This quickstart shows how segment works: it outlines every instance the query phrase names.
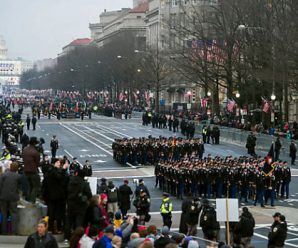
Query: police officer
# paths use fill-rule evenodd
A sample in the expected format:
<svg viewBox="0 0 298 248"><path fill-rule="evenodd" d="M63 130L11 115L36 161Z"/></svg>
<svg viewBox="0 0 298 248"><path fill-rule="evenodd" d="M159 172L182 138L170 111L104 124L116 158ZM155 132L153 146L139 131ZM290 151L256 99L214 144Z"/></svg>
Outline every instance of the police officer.
<svg viewBox="0 0 298 248"><path fill-rule="evenodd" d="M284 244L287 234L287 225L285 221L285 217L279 213L278 212L273 215L274 221L274 222L272 225L268 235L268 248L281 248L285 245Z"/></svg>
<svg viewBox="0 0 298 248"><path fill-rule="evenodd" d="M160 212L163 219L163 226L168 226L170 230L172 223L172 203L169 197L169 194L165 192L164 191L163 196L162 203L160 208Z"/></svg>
<svg viewBox="0 0 298 248"><path fill-rule="evenodd" d="M139 217L139 224L141 225L145 225L145 222L150 220L149 216L150 217L149 213L150 209L150 198L149 198L144 190L140 190L140 195L135 199L134 203L133 203L136 208L136 212Z"/></svg>

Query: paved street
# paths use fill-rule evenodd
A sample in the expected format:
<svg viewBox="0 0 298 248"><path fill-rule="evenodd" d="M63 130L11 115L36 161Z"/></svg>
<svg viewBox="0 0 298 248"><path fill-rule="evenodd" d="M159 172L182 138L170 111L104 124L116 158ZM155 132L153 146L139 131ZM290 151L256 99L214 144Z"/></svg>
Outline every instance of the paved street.
<svg viewBox="0 0 298 248"><path fill-rule="evenodd" d="M151 166L138 168L130 167L124 167L113 161L111 145L115 138L130 137L146 137L150 135L157 138L159 135L168 136L174 135L166 130L152 129L151 126L143 127L139 119L123 120L99 116L94 116L93 120L61 120L42 118L38 123L38 127L36 131L27 131L30 136L44 137L46 141L45 150L49 151L49 141L55 133L59 139L60 147L58 151L58 155L62 155L66 154L70 157L77 157L82 164L87 159L91 161L93 165L94 175L99 178L106 177L114 181L116 185L120 185L125 177L130 179L130 185L134 187L132 178L144 178L146 184L150 191L152 199L152 222L157 225L161 226L161 219L158 212L161 200L161 191L154 187L155 179L153 176L153 169ZM290 199L275 202L277 207L272 208L266 207L265 209L258 207L254 207L250 201L247 205L256 218L257 225L253 242L256 247L265 247L267 242L267 236L272 220L272 214L277 211L281 212L286 216L289 226L288 238L286 247L298 247L298 217L296 210L298 207L298 169L292 168L293 179L290 185L291 193ZM236 156L246 155L246 150L242 147L231 144L224 143L219 145L205 145L206 154L222 156L229 155ZM173 227L175 231L178 228L180 215L181 201L176 199L172 199L174 207L174 222ZM288 159L286 154L282 154L282 159ZM224 239L224 231L222 227L221 237ZM264 152L259 154L263 156L267 154Z"/></svg>

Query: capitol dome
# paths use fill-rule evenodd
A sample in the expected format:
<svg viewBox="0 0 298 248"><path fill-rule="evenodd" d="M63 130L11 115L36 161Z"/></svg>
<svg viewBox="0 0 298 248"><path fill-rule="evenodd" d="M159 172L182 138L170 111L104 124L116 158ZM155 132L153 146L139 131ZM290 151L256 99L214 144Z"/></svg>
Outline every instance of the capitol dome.
<svg viewBox="0 0 298 248"><path fill-rule="evenodd" d="M7 59L7 52L6 43L3 37L3 36L0 35L0 60L4 60Z"/></svg>

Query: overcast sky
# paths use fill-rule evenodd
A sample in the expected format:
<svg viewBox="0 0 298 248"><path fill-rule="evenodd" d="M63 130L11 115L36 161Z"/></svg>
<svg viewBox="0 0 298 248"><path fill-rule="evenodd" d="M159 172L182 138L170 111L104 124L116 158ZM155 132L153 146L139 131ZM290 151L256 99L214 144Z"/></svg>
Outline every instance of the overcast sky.
<svg viewBox="0 0 298 248"><path fill-rule="evenodd" d="M54 58L57 54L61 52L61 48L76 38L90 37L89 23L94 23L99 21L99 15L104 9L111 10L120 9L124 7L132 7L132 0L0 0L0 34L4 36L8 50L9 56L11 58L21 57L30 60L35 60L45 58Z"/></svg>

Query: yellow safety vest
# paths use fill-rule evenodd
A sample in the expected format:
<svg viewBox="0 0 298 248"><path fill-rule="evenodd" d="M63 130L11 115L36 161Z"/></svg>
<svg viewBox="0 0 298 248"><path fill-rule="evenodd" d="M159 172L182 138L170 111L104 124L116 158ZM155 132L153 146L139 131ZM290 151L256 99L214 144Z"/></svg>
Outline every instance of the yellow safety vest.
<svg viewBox="0 0 298 248"><path fill-rule="evenodd" d="M160 209L161 214L167 214L172 212L172 203L168 197L164 199L163 199Z"/></svg>

